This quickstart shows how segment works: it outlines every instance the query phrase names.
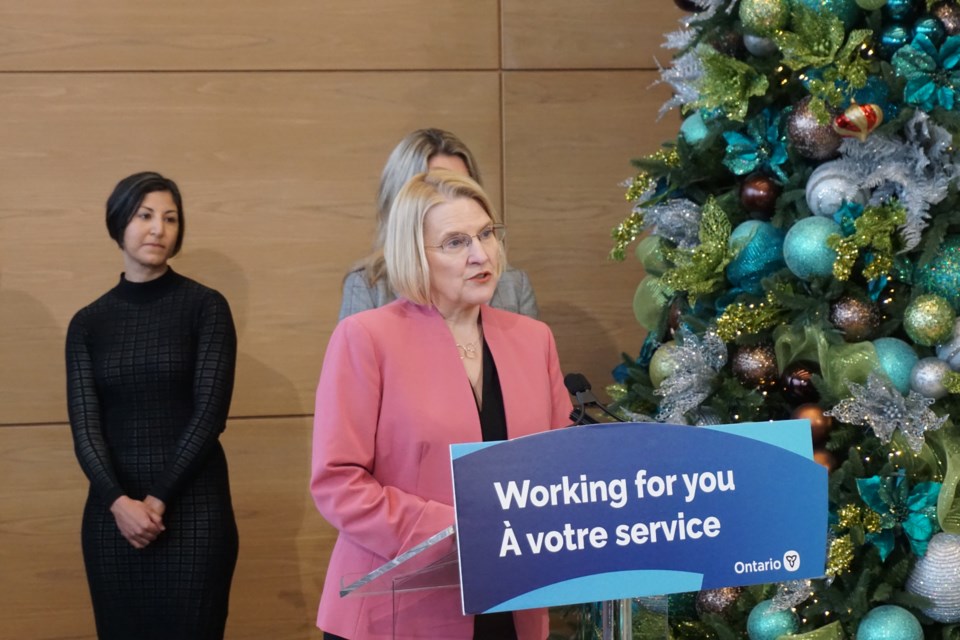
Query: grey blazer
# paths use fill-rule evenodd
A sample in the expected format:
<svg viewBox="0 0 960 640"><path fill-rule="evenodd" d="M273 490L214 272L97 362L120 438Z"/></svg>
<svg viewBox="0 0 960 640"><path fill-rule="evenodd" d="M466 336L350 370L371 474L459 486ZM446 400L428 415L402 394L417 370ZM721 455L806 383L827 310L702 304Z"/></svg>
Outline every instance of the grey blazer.
<svg viewBox="0 0 960 640"><path fill-rule="evenodd" d="M534 293L528 277L523 271L507 266L501 276L490 304L493 307L525 315L537 320L539 312ZM380 307L394 300L396 296L386 285L385 279L380 279L372 288L368 283L361 268L348 273L343 284L342 302L339 316L340 320L350 315L369 309Z"/></svg>

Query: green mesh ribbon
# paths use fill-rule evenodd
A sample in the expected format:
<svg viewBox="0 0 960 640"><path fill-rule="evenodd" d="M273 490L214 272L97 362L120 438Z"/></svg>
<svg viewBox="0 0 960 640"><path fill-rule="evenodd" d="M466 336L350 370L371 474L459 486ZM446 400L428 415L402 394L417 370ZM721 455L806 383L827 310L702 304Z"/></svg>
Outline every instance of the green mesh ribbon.
<svg viewBox="0 0 960 640"><path fill-rule="evenodd" d="M819 328L807 327L800 329L781 325L774 333L774 345L778 363L788 363L798 359L805 359L819 362L823 379L827 387L835 397L845 397L849 395L848 382L864 383L871 372L879 370L880 366L874 346L870 342L830 344Z"/></svg>
<svg viewBox="0 0 960 640"><path fill-rule="evenodd" d="M846 640L846 636L839 621L837 621L812 631L800 634L794 634L778 636L777 640Z"/></svg>
<svg viewBox="0 0 960 640"><path fill-rule="evenodd" d="M960 485L960 433L956 427L949 427L940 429L926 435L927 442L937 453L945 468L945 473L937 504L937 516L941 527L946 533L960 534L960 496L958 496L958 485Z"/></svg>
<svg viewBox="0 0 960 640"><path fill-rule="evenodd" d="M637 322L648 331L653 331L658 327L660 318L664 309L668 304L674 292L664 285L659 277L648 274L639 284L633 297L633 309Z"/></svg>

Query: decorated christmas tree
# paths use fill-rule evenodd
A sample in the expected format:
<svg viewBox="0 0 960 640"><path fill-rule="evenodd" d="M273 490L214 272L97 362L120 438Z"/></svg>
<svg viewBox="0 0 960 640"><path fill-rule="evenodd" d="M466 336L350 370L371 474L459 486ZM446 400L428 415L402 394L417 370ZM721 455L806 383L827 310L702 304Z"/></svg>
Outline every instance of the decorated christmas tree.
<svg viewBox="0 0 960 640"><path fill-rule="evenodd" d="M614 231L613 258L642 262L644 273L633 302L636 318L648 334L638 354L625 355L609 391L620 411L633 420L696 425L803 418L811 420L816 459L829 468L830 528L825 577L818 580L708 591L671 597L670 626L674 638L774 640L778 638L900 640L960 638L960 372L960 147L960 5L957 0L675 0L690 14L665 42L674 60L661 68L661 81L673 87L673 97L662 110L678 109L683 119L677 137L655 154L633 161L638 171L627 190L632 212Z"/></svg>

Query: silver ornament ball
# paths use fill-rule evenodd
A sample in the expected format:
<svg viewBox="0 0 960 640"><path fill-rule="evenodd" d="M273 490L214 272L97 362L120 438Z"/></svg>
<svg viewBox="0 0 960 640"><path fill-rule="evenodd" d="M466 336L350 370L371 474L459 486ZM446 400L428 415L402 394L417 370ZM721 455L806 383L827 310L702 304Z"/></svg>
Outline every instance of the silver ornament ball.
<svg viewBox="0 0 960 640"><path fill-rule="evenodd" d="M943 398L949 393L943 383L943 379L950 370L948 363L935 357L928 357L920 360L915 364L911 372L910 383L910 389L926 397L937 399Z"/></svg>
<svg viewBox="0 0 960 640"><path fill-rule="evenodd" d="M953 623L960 622L960 535L941 532L933 536L928 544L927 553L915 564L906 586L908 592L928 598L934 605L922 612L940 623Z"/></svg>

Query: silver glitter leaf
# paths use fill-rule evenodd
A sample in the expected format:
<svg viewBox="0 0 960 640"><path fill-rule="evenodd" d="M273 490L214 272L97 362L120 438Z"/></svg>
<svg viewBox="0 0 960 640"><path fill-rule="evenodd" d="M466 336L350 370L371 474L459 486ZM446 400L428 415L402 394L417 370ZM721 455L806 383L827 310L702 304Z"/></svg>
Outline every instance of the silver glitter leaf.
<svg viewBox="0 0 960 640"><path fill-rule="evenodd" d="M777 592L773 598L773 602L770 609L776 611L784 611L798 606L810 598L812 590L812 581L808 579L792 580L777 584Z"/></svg>
<svg viewBox="0 0 960 640"><path fill-rule="evenodd" d="M909 447L917 453L921 450L926 432L938 429L946 422L948 416L938 416L928 408L936 401L911 390L905 398L886 377L871 373L865 386L851 382L847 383L852 397L844 399L824 414L836 418L848 424L869 426L877 437L885 444L889 443L898 428L905 438Z"/></svg>
<svg viewBox="0 0 960 640"><path fill-rule="evenodd" d="M710 395L712 383L727 360L727 347L712 328L701 339L686 327L682 326L678 332L677 341L670 354L674 367L672 374L662 381L654 393L662 397L657 416L658 421L679 424L690 424L685 414L689 411L698 407Z"/></svg>
<svg viewBox="0 0 960 640"><path fill-rule="evenodd" d="M700 244L699 235L702 212L702 207L690 200L677 198L648 207L641 208L644 216L644 228L650 228L655 235L665 238L675 243L681 249L691 249Z"/></svg>

